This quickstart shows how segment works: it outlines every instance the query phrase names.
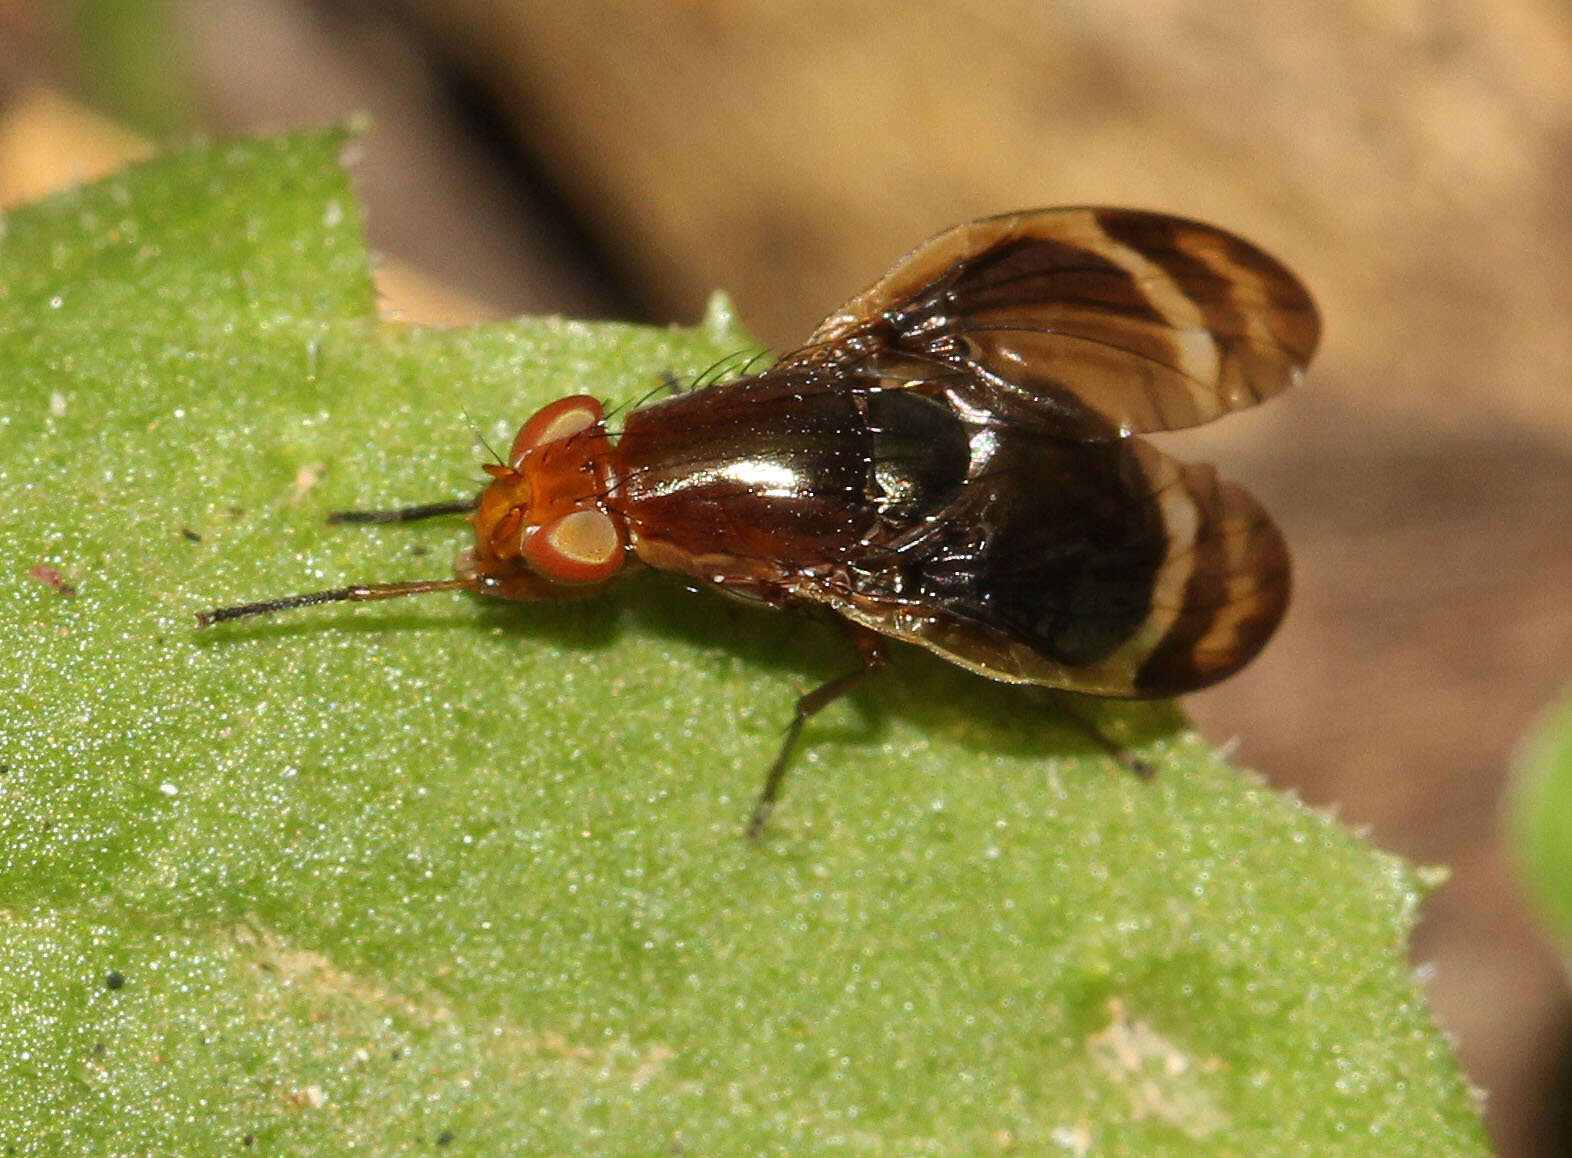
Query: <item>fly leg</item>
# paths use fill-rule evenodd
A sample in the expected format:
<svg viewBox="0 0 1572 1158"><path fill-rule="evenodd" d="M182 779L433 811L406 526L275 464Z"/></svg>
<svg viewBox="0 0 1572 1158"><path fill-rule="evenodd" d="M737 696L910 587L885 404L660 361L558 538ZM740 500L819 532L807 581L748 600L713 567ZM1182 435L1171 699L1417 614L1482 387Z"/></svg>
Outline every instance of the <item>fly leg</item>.
<svg viewBox="0 0 1572 1158"><path fill-rule="evenodd" d="M807 720L834 702L858 687L884 667L887 661L881 637L864 629L847 625L848 633L857 649L862 666L827 682L799 699L775 760L770 768L745 831L747 839L756 840L761 834L764 826L779 797L790 757Z"/></svg>
<svg viewBox="0 0 1572 1158"><path fill-rule="evenodd" d="M1143 781L1149 781L1155 776L1156 770L1151 764L1131 753L1127 748L1108 737L1096 724L1071 707L1064 697L1059 697L1059 708L1063 716L1124 768Z"/></svg>

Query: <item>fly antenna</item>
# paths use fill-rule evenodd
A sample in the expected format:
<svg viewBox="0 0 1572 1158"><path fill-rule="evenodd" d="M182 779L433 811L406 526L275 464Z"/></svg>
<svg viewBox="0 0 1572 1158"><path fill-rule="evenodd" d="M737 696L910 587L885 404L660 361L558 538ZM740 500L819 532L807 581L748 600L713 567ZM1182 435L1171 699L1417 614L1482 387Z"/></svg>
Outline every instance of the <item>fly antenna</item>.
<svg viewBox="0 0 1572 1158"><path fill-rule="evenodd" d="M340 602L370 602L432 592L464 590L475 591L479 589L476 579L448 578L349 586L328 590L213 609L197 613L198 628L206 628L218 623L266 615L321 604Z"/></svg>
<svg viewBox="0 0 1572 1158"><path fill-rule="evenodd" d="M478 505L477 498L416 505L388 510L343 510L331 512L326 519L329 524L380 524L409 522L434 517L473 511Z"/></svg>

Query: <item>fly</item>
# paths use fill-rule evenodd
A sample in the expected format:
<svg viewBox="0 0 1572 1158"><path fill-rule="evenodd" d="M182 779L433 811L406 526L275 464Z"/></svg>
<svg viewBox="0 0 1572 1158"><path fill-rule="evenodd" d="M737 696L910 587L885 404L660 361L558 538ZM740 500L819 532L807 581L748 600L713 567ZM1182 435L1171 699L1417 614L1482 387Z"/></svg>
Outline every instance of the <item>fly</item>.
<svg viewBox="0 0 1572 1158"><path fill-rule="evenodd" d="M632 409L614 441L598 399L581 394L556 400L528 420L476 499L377 512L338 512L330 522L391 522L468 511L476 536L450 578L362 585L203 611L199 626L318 604L460 590L511 600L582 598L637 562L779 609L825 609L843 622L861 658L858 667L801 697L747 826L756 837L778 797L791 752L806 721L885 666L887 638L918 644L971 671L1001 681L1044 685L1102 697L1167 698L1206 687L1235 673L1261 650L1285 613L1290 591L1289 555L1279 530L1253 498L1206 466L1175 461L1138 436L1202 424L1275 395L1299 379L1318 342L1320 322L1310 294L1288 269L1253 245L1216 227L1155 213L1105 208L1057 208L986 218L939 233L823 322L804 345L765 369Z"/></svg>

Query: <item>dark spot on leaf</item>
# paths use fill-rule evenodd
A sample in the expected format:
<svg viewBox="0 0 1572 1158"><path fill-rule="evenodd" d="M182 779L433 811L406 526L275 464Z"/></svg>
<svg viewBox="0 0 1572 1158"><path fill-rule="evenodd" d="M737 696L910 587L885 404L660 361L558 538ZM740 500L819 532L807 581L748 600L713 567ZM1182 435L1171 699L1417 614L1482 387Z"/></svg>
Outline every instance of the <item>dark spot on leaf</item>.
<svg viewBox="0 0 1572 1158"><path fill-rule="evenodd" d="M29 573L30 577L55 591L64 598L75 597L76 589L56 568L43 564L38 564L31 569Z"/></svg>

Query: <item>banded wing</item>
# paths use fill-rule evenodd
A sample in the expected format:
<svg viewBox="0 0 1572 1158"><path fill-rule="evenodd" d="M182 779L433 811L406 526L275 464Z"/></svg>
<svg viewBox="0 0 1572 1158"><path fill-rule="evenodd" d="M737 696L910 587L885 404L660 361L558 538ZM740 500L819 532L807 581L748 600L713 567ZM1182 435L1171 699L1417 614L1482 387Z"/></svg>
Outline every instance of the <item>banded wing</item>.
<svg viewBox="0 0 1572 1158"><path fill-rule="evenodd" d="M879 281L825 321L792 360L859 361L867 365L912 365L917 378L932 378L935 364L967 382L983 407L1000 413L1023 407L1067 436L1096 439L1197 425L1270 397L1296 382L1317 346L1320 320L1307 290L1283 265L1247 241L1205 224L1155 213L1105 208L1046 209L984 219L950 229L914 250Z"/></svg>
<svg viewBox="0 0 1572 1158"><path fill-rule="evenodd" d="M1218 478L1212 467L1179 463L1139 440L1089 441L1044 437L1041 432L1001 426L986 473L970 480L939 518L919 525L870 558L850 591L830 600L842 614L874 630L919 644L981 674L1006 681L1040 683L1096 695L1137 698L1178 696L1222 680L1249 662L1265 644L1286 611L1291 580L1287 549L1276 526L1247 492Z"/></svg>

